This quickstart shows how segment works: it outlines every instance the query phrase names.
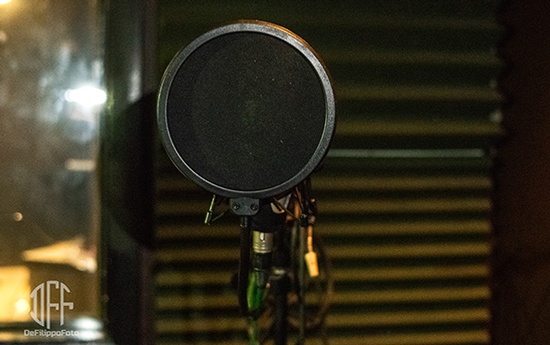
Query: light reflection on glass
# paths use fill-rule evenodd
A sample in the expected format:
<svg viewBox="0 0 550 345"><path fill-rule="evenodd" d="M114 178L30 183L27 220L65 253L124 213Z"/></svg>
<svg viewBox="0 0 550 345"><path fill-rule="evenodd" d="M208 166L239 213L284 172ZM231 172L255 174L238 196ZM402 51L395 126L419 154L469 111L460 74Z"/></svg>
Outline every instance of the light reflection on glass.
<svg viewBox="0 0 550 345"><path fill-rule="evenodd" d="M0 189L3 193L0 202L0 339L8 341L21 337L22 333L3 329L15 322L27 323L26 328L41 328L31 320L29 313L33 305L30 294L35 287L48 280L59 280L71 289L70 298L75 308L64 311L66 327L79 327L73 320L100 320L99 279L97 268L97 248L99 225L96 164L98 152L98 120L106 99L103 87L103 36L98 0L17 0L0 9ZM102 333L100 321L96 321L95 326L84 330L88 340L99 339ZM52 318L60 318L59 311L54 311ZM0 5L7 4L7 0L0 0Z"/></svg>
<svg viewBox="0 0 550 345"><path fill-rule="evenodd" d="M106 92L99 88L91 86L83 86L76 89L70 89L64 92L64 97L67 102L72 102L77 103L85 107L91 107L104 104L106 100Z"/></svg>

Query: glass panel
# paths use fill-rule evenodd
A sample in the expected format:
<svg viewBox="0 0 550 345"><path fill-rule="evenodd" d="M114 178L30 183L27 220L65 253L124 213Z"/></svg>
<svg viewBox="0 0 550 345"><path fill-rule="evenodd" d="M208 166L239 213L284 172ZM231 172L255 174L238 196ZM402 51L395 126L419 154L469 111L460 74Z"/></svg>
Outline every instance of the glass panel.
<svg viewBox="0 0 550 345"><path fill-rule="evenodd" d="M106 99L102 86L103 70L103 33L98 0L0 0L0 191L0 341L37 341L46 336L54 342L68 337L94 341L102 337L99 297L99 276L97 266L97 246L99 238L99 224L96 164L98 153L98 120Z"/></svg>

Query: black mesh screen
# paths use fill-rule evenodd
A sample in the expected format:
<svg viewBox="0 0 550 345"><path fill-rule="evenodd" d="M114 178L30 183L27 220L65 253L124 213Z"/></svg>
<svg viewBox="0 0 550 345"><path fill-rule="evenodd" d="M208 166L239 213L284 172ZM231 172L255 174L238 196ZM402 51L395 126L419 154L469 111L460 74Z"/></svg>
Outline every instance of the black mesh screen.
<svg viewBox="0 0 550 345"><path fill-rule="evenodd" d="M198 175L214 184L234 190L251 191L266 189L288 181L301 171L312 157L321 139L325 123L325 93L317 72L305 57L291 45L282 40L261 33L237 32L215 37L194 50L185 60L177 71L169 93L167 108L167 125L176 150L187 165Z"/></svg>

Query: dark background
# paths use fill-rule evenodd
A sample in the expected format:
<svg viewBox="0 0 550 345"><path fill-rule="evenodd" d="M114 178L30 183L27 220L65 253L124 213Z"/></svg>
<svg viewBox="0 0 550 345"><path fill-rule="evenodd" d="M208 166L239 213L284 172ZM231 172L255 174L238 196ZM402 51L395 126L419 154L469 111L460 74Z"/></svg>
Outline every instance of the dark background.
<svg viewBox="0 0 550 345"><path fill-rule="evenodd" d="M313 187L320 205L316 230L323 236L333 262L336 292L325 330L331 344L485 344L489 342L490 307L489 262L491 250L491 149L500 133L500 96L495 86L503 65L496 55L497 47L506 30L496 21L497 7L492 1L462 0L328 1L180 1L160 0L158 4L158 38L159 76L177 51L208 30L236 19L261 19L285 26L302 37L318 51L332 75L338 102L336 135L323 169L313 175ZM229 216L209 227L201 224L211 197L180 175L167 159L159 144L156 171L156 327L158 344L241 344L245 342L245 322L238 313L236 296L229 283L238 259L238 219ZM309 344L320 344L323 332L310 335Z"/></svg>

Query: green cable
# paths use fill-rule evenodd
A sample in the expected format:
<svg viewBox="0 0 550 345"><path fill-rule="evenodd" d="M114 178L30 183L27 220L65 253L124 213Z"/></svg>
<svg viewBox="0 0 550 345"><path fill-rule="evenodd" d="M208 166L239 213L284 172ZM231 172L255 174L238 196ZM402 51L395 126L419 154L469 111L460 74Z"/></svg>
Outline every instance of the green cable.
<svg viewBox="0 0 550 345"><path fill-rule="evenodd" d="M253 272L250 276L247 292L247 298L248 308L249 312L253 315L258 315L262 307L266 289L265 286L261 282L262 280L260 276L263 272Z"/></svg>
<svg viewBox="0 0 550 345"><path fill-rule="evenodd" d="M249 345L260 345L260 335L258 322L258 318L261 312L266 292L266 288L265 279L262 279L262 276L265 272L256 271L251 273L247 290L247 298L248 310L250 315L248 318L248 329Z"/></svg>
<svg viewBox="0 0 550 345"><path fill-rule="evenodd" d="M260 345L260 339L259 330L258 319L254 317L248 317L248 333L249 345Z"/></svg>

